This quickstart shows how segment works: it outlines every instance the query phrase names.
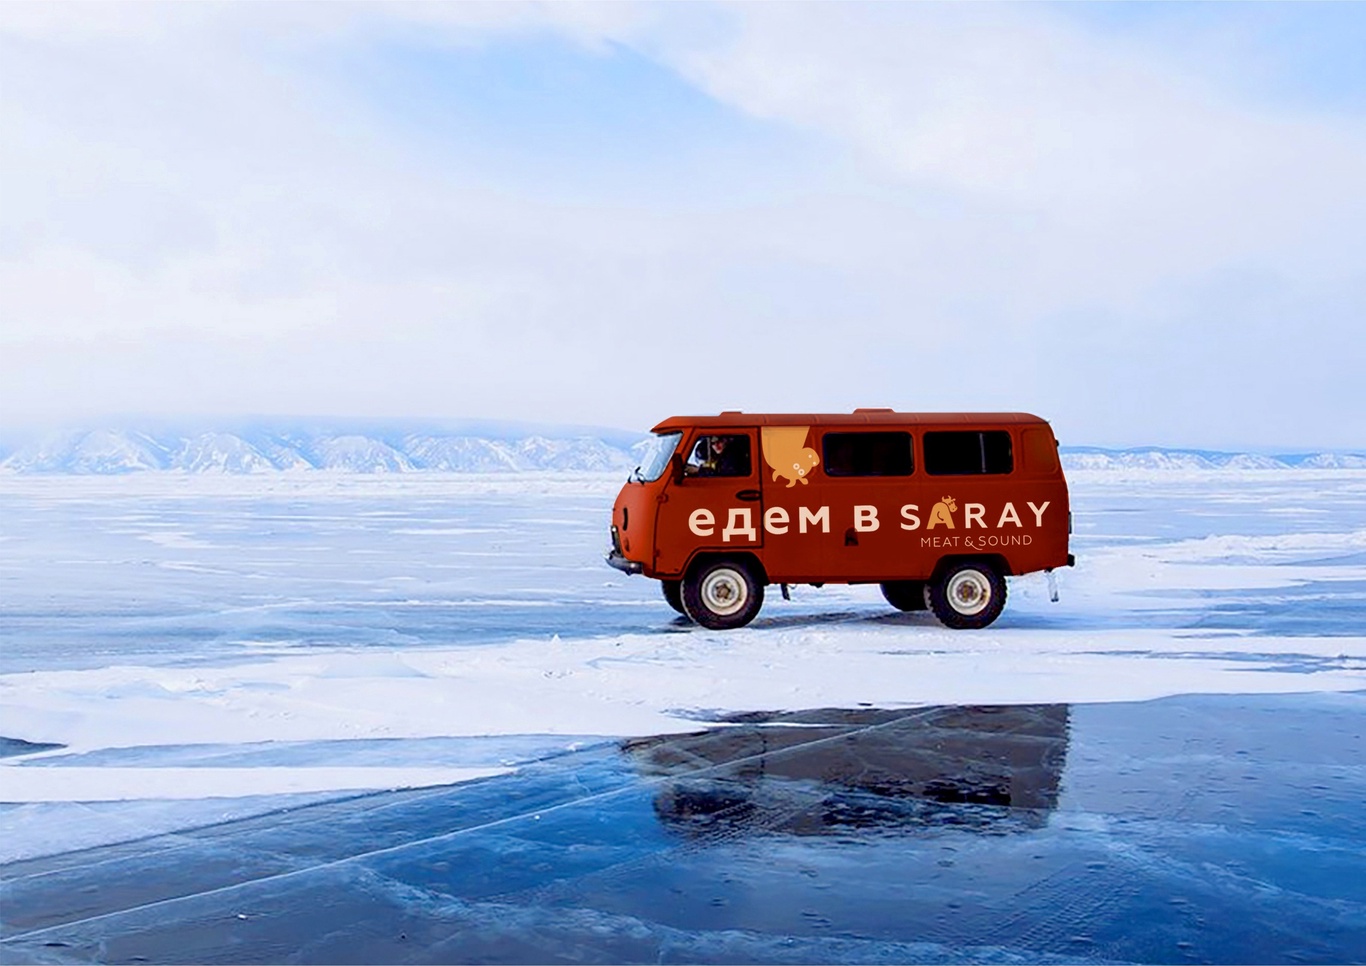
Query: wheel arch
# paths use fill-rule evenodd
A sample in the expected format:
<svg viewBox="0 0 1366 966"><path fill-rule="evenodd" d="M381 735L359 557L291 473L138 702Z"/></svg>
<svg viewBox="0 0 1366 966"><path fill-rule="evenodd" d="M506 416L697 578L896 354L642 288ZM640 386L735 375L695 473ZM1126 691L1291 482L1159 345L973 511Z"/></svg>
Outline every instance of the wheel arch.
<svg viewBox="0 0 1366 966"><path fill-rule="evenodd" d="M744 563L759 584L766 585L770 583L766 570L757 554L744 550L726 551L702 550L694 553L680 575L684 577L698 568L717 561L730 561Z"/></svg>
<svg viewBox="0 0 1366 966"><path fill-rule="evenodd" d="M976 563L988 565L998 574L1003 577L1012 576L1013 572L1006 557L1000 554L954 554L940 557L936 564L929 581L939 581L950 567L962 563Z"/></svg>

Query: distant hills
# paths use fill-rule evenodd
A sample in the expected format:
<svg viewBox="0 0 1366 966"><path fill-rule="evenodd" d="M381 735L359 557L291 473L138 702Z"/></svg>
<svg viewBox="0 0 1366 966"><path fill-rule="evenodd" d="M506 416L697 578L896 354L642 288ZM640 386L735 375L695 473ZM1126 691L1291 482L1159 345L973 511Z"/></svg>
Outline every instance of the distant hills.
<svg viewBox="0 0 1366 966"><path fill-rule="evenodd" d="M321 470L372 474L435 471L466 473L512 473L538 471L626 473L640 462L645 437L610 429L563 427L533 427L493 423L396 427L387 425L354 423L325 425L254 424L212 428L106 428L71 431L0 443L0 472L12 474L62 474L103 475L155 471L190 473L244 474ZM1187 470L1366 469L1366 454L1324 453L1269 455L1150 447L1120 450L1085 447L1063 447L1063 465L1070 470Z"/></svg>
<svg viewBox="0 0 1366 966"><path fill-rule="evenodd" d="M244 474L307 470L325 470L372 474L435 471L479 473L510 473L532 471L628 471L640 462L631 447L644 441L635 436L589 434L553 435L541 431L522 435L430 431L404 431L362 427L290 427L217 429L193 432L105 429L57 433L0 447L0 472L28 474L116 474L147 471L174 471L190 473Z"/></svg>
<svg viewBox="0 0 1366 966"><path fill-rule="evenodd" d="M1092 447L1065 447L1061 448L1063 466L1068 470L1191 470L1366 469L1366 454L1327 452L1271 455L1149 447L1115 450Z"/></svg>

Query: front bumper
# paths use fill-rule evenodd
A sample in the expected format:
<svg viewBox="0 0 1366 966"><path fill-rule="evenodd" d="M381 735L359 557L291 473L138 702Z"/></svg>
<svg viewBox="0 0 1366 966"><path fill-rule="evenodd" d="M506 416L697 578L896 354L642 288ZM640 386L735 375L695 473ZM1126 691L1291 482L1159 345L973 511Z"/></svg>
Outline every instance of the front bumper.
<svg viewBox="0 0 1366 966"><path fill-rule="evenodd" d="M644 567L643 563L626 558L622 551L622 543L618 527L614 523L610 528L611 547L606 555L606 561L608 565L629 575L642 573Z"/></svg>
<svg viewBox="0 0 1366 966"><path fill-rule="evenodd" d="M641 562L630 560L616 550L612 550L607 553L605 558L608 565L629 575L639 574L643 572L644 566Z"/></svg>

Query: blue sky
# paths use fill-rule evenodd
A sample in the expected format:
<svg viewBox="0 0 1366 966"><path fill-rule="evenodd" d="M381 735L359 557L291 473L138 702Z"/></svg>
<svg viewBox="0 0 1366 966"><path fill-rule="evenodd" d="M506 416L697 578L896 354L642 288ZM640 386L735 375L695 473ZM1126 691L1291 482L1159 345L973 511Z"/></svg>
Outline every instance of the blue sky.
<svg viewBox="0 0 1366 966"><path fill-rule="evenodd" d="M1359 53L1366 48L1366 13L1359 4L1318 0L1234 4L1125 2L1109 3L1061 3L1052 8L1058 14L1115 38L1132 40L1199 63L1200 70L1244 97L1269 105L1315 111L1366 110L1366 59Z"/></svg>
<svg viewBox="0 0 1366 966"><path fill-rule="evenodd" d="M1277 447L1366 447L1366 411L1356 384L1366 363L1366 123L1366 7L1357 4L699 5L4 5L0 20L0 419L7 423L257 413L517 419L644 427L671 413L734 409L815 411L884 404L903 409L1026 409L1048 417L1067 443Z"/></svg>

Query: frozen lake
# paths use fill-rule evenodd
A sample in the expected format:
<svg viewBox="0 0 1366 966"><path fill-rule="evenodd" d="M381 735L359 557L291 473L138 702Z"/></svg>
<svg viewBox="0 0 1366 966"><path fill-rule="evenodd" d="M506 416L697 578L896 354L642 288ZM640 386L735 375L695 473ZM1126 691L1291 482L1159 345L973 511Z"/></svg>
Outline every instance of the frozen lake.
<svg viewBox="0 0 1366 966"><path fill-rule="evenodd" d="M912 961L916 960L1361 961L1366 907L1350 858L1365 849L1366 472L1350 471L1072 474L1077 569L1058 573L1062 601L1052 604L1042 575L1013 580L1004 616L985 632L949 632L926 615L892 612L875 588L796 588L741 632L706 632L675 617L652 582L620 575L601 562L615 477L494 476L0 477L0 816L5 960L187 959L176 937L196 930L200 960L360 959L529 961L554 958L532 935L553 935L584 960ZM1040 748L1032 799L1005 771L970 780L982 762L1013 755L978 718L989 707ZM304 947L298 925L228 911L285 903L335 941ZM838 739L860 744L865 779L847 778L816 750ZM971 719L928 773L923 750L938 721ZM347 826L318 853L317 835Z"/></svg>

